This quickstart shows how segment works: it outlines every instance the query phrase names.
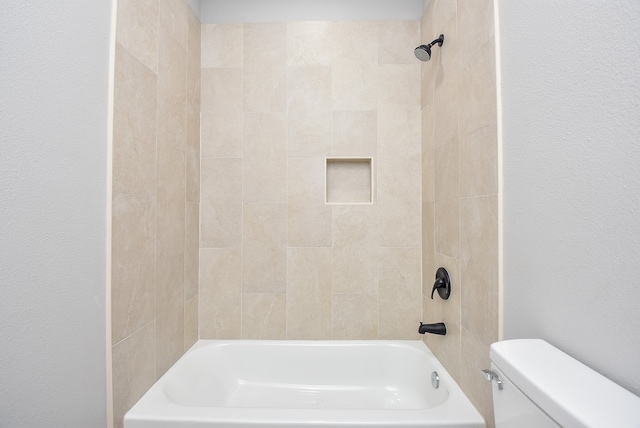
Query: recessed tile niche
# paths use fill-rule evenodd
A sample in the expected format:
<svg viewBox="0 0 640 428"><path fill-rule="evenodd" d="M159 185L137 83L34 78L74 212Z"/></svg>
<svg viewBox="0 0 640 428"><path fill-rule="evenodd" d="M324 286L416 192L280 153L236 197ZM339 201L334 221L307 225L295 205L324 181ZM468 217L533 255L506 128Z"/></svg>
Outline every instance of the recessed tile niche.
<svg viewBox="0 0 640 428"><path fill-rule="evenodd" d="M373 202L373 193L372 189L373 185L372 162L372 158L326 158L326 172L325 177L326 183L326 204L365 204Z"/></svg>

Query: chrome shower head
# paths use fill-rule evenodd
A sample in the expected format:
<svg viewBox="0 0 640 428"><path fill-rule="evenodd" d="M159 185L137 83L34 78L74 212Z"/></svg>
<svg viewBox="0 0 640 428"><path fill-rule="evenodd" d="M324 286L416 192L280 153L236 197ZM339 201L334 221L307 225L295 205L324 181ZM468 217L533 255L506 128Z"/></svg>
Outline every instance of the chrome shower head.
<svg viewBox="0 0 640 428"><path fill-rule="evenodd" d="M422 45L414 49L414 53L417 58L421 61L425 62L430 60L431 56L431 47L435 45L442 46L444 40L444 36L442 33L439 37L427 45Z"/></svg>

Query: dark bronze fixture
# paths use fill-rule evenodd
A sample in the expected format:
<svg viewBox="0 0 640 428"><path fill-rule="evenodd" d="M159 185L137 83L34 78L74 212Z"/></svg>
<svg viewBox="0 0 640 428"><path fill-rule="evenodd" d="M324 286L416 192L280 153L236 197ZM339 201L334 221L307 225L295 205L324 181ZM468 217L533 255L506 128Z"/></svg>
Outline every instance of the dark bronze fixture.
<svg viewBox="0 0 640 428"><path fill-rule="evenodd" d="M450 296L451 292L451 284L449 275L447 271L444 267L440 267L436 272L435 281L431 294L431 299L435 298L434 297L434 293L437 289L439 295L443 300L447 300Z"/></svg>
<svg viewBox="0 0 640 428"><path fill-rule="evenodd" d="M444 35L440 33L440 36L427 45L421 45L414 49L414 53L417 58L421 61L425 62L431 60L431 48L437 44L438 46L442 46L444 39Z"/></svg>
<svg viewBox="0 0 640 428"><path fill-rule="evenodd" d="M421 334L429 333L439 335L446 335L446 327L444 323L424 324L421 321L419 328L418 333Z"/></svg>

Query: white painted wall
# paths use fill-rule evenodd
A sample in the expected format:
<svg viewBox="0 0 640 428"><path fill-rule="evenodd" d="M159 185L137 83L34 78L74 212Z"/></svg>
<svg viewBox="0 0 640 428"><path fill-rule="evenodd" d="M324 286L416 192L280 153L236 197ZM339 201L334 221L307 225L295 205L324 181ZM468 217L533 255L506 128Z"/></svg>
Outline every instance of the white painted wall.
<svg viewBox="0 0 640 428"><path fill-rule="evenodd" d="M200 0L200 18L202 23L245 23L268 22L304 21L336 21L359 20L420 20L423 10L423 0L268 0ZM363 45L367 43L363 39Z"/></svg>
<svg viewBox="0 0 640 428"><path fill-rule="evenodd" d="M577 0L522 2L499 0L504 138L504 320L506 338L535 337L543 338L640 396L640 3L636 0L618 0L606 3Z"/></svg>
<svg viewBox="0 0 640 428"><path fill-rule="evenodd" d="M107 115L110 0L97 1L5 2L0 13L0 421L1 427L106 427L105 239L107 140Z"/></svg>

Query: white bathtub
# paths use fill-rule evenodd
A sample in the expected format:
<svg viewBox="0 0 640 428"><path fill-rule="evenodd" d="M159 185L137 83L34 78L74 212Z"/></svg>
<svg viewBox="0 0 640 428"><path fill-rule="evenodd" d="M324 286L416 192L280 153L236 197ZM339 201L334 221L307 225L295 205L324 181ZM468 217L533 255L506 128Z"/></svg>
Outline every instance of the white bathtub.
<svg viewBox="0 0 640 428"><path fill-rule="evenodd" d="M124 428L214 427L219 428L282 427L291 428L318 427L485 427L484 420L439 362L421 341L217 341L201 340L192 347L139 401L124 417ZM439 375L439 388L432 386L431 375L435 370Z"/></svg>

